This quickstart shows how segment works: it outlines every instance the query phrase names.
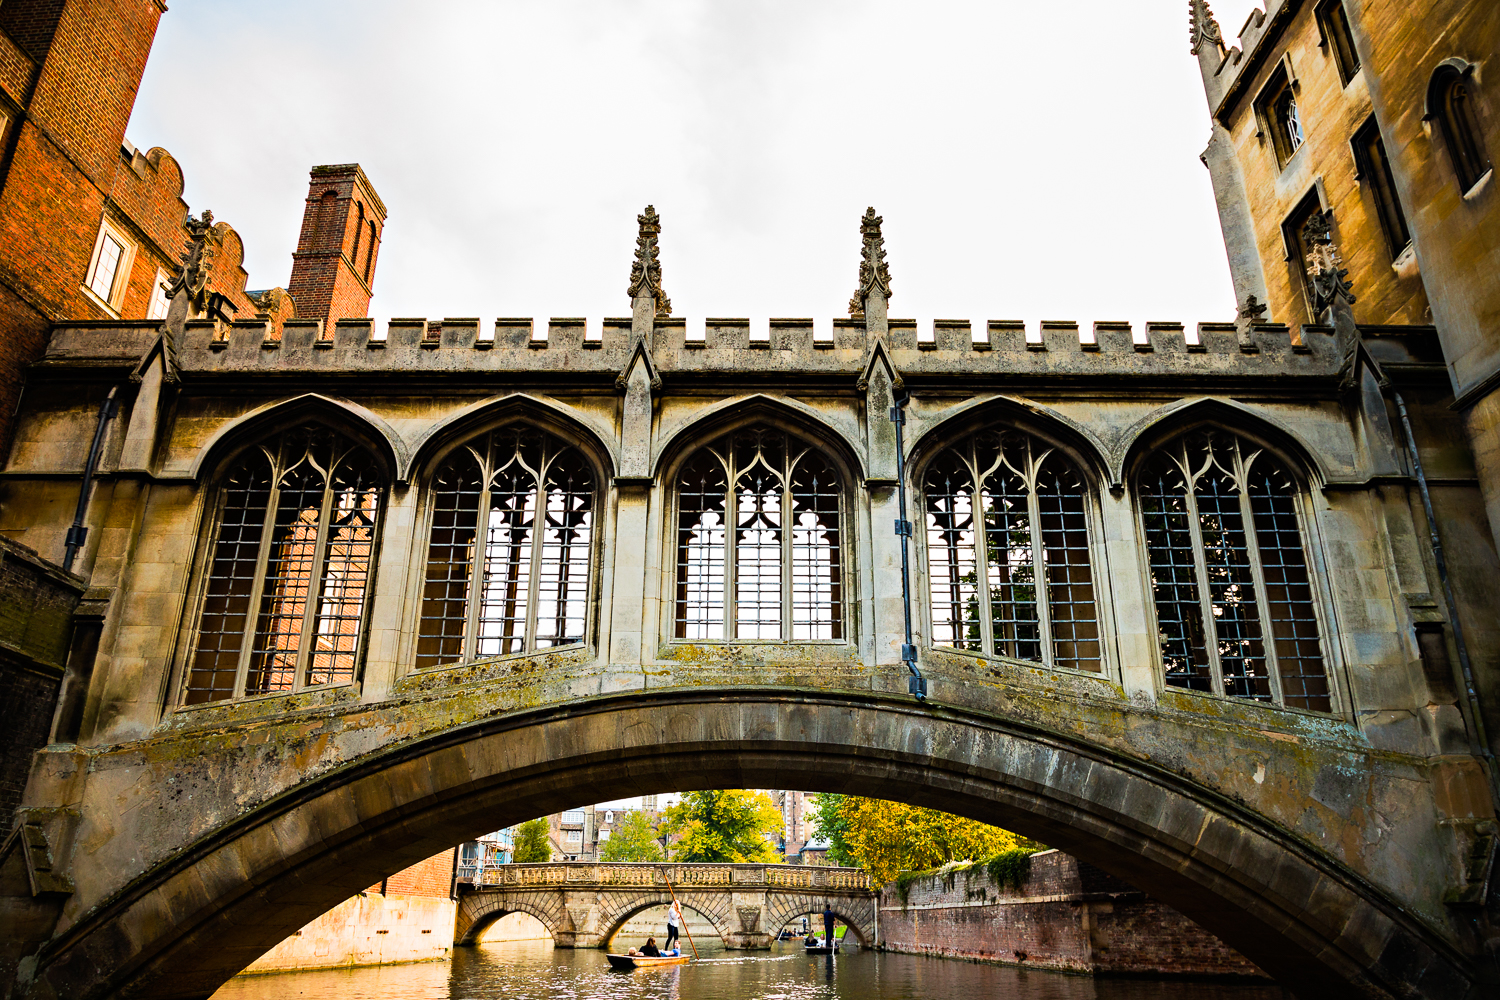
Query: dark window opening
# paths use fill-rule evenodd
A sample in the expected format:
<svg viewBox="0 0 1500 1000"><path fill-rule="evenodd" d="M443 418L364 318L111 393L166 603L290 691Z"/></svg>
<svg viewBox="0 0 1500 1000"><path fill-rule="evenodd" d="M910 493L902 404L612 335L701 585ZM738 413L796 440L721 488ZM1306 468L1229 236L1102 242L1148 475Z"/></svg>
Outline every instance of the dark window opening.
<svg viewBox="0 0 1500 1000"><path fill-rule="evenodd" d="M1399 256L1410 243L1410 235L1397 193L1393 174L1377 123L1373 117L1354 135L1353 143L1360 180L1365 182L1375 203L1377 214L1388 241L1393 259Z"/></svg>
<svg viewBox="0 0 1500 1000"><path fill-rule="evenodd" d="M933 644L1091 672L1101 671L1101 643L1093 586L1085 481L1057 449L1017 430L984 431L947 450L930 464L923 482Z"/></svg>
<svg viewBox="0 0 1500 1000"><path fill-rule="evenodd" d="M1436 117L1447 146L1462 190L1468 192L1490 168L1491 164L1480 138L1470 72L1445 66L1435 74L1429 89L1428 106L1430 116Z"/></svg>
<svg viewBox="0 0 1500 1000"><path fill-rule="evenodd" d="M1226 431L1208 430L1191 433L1151 456L1138 481L1164 677L1168 686L1323 712L1331 711L1331 700L1314 608L1313 586L1296 511L1297 486L1282 465L1262 448Z"/></svg>
<svg viewBox="0 0 1500 1000"><path fill-rule="evenodd" d="M432 520L417 647L418 668L581 643L585 639L591 576L597 477L581 451L529 426L500 429L455 449L437 470L432 485Z"/></svg>
<svg viewBox="0 0 1500 1000"><path fill-rule="evenodd" d="M337 432L308 424L248 450L226 477L194 653L189 663L184 700L188 704L353 681L369 593L377 524L383 499L383 479L370 455Z"/></svg>
<svg viewBox="0 0 1500 1000"><path fill-rule="evenodd" d="M1316 9L1317 19L1325 42L1331 50L1337 66L1342 84L1347 85L1361 66L1354 43L1346 11L1341 0L1326 0Z"/></svg>
<svg viewBox="0 0 1500 1000"><path fill-rule="evenodd" d="M1314 295L1310 278L1307 273L1307 260L1309 249L1304 234L1305 228L1314 215L1323 210L1318 192L1315 187L1303 199L1283 223L1283 238L1287 253L1288 266L1292 274L1292 286L1302 291L1310 323L1318 321L1313 309Z"/></svg>

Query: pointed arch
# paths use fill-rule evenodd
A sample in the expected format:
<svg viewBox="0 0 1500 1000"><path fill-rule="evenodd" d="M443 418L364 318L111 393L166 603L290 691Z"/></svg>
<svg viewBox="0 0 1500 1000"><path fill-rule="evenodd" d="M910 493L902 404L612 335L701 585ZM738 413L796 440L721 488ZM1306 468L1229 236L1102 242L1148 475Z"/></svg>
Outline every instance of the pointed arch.
<svg viewBox="0 0 1500 1000"><path fill-rule="evenodd" d="M404 481L409 452L397 431L372 411L348 400L316 393L309 393L265 404L249 411L217 431L194 455L189 468L189 477L197 481L219 468L232 454L295 421L313 421L327 424L347 434L364 446L383 464L387 476L394 481Z"/></svg>
<svg viewBox="0 0 1500 1000"><path fill-rule="evenodd" d="M1150 453L1169 440L1204 425L1224 426L1268 446L1283 457L1309 490L1320 488L1333 478L1326 464L1301 436L1260 411L1232 399L1209 397L1189 400L1184 399L1161 407L1127 430L1122 437L1124 444L1112 463L1111 473L1116 483L1127 483Z"/></svg>
<svg viewBox="0 0 1500 1000"><path fill-rule="evenodd" d="M511 422L524 421L532 423L583 450L592 457L606 481L615 474L618 464L616 434L613 428L586 414L549 398L518 392L514 392L478 401L462 408L431 425L413 442L408 460L402 469L402 481L424 478L451 448L480 433Z"/></svg>
<svg viewBox="0 0 1500 1000"><path fill-rule="evenodd" d="M863 450L851 432L832 423L827 415L798 400L758 393L722 401L683 419L678 423L661 431L651 462L652 476L667 475L701 443L759 419L787 422L797 436L811 438L843 464L851 478L862 481L868 473L861 456Z"/></svg>
<svg viewBox="0 0 1500 1000"><path fill-rule="evenodd" d="M968 400L949 408L934 416L929 427L916 437L908 448L907 463L912 475L919 478L925 465L954 441L980 428L1002 422L1033 434L1063 448L1086 475L1096 482L1115 486L1119 480L1113 475L1106 445L1087 427L1057 411L1028 399L1008 395Z"/></svg>

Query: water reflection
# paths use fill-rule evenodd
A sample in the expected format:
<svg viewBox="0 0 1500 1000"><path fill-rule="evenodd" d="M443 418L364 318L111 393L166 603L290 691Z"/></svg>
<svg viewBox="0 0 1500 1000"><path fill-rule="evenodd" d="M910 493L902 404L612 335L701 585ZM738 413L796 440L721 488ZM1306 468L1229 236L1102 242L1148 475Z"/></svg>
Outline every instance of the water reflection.
<svg viewBox="0 0 1500 1000"><path fill-rule="evenodd" d="M601 953L589 950L555 950L547 940L456 949L452 963L432 963L235 978L214 994L213 1000L302 1000L315 997L359 1000L549 1000L560 996L584 1000L837 1000L1158 1000L1283 1000L1281 988L1261 983L1148 980L1106 980L943 959L854 951L838 956L805 956L799 944L779 945L770 952L746 953L704 948L701 961L688 965L621 973L610 970Z"/></svg>

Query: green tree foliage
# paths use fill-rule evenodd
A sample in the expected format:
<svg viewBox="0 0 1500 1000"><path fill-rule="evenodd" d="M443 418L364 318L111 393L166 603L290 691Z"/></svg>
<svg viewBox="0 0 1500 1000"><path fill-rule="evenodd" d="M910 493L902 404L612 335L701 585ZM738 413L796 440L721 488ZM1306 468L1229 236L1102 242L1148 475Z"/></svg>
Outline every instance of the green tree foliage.
<svg viewBox="0 0 1500 1000"><path fill-rule="evenodd" d="M673 852L673 861L720 863L772 862L780 860L767 835L776 833L781 828L782 816L767 794L743 790L687 792L680 803L667 810L663 827L667 832L680 836Z"/></svg>
<svg viewBox="0 0 1500 1000"><path fill-rule="evenodd" d="M662 846L657 840L658 832L645 812L628 812L600 849L599 860L603 862L647 862L664 860Z"/></svg>
<svg viewBox="0 0 1500 1000"><path fill-rule="evenodd" d="M848 822L842 812L844 802L848 796L820 793L813 797L811 804L812 832L814 837L827 840L830 845L827 854L828 863L839 866L854 866L855 862L849 852L845 838L848 828Z"/></svg>
<svg viewBox="0 0 1500 1000"><path fill-rule="evenodd" d="M545 818L539 818L522 824L516 828L513 850L513 861L517 863L526 863L545 862L550 860L552 851L548 840L549 824Z"/></svg>
<svg viewBox="0 0 1500 1000"><path fill-rule="evenodd" d="M846 826L842 835L852 861L869 872L873 880L884 885L903 871L922 871L960 860L986 861L1008 851L1039 849L1037 845L1007 830L939 811L881 800L844 796L837 809Z"/></svg>

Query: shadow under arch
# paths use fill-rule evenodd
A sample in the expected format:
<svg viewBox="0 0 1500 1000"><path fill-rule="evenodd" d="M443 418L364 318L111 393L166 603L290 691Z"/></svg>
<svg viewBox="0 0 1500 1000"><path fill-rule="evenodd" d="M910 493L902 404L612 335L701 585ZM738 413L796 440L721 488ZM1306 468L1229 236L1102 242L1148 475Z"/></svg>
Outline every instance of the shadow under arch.
<svg viewBox="0 0 1500 1000"><path fill-rule="evenodd" d="M921 482L927 464L948 447L967 435L986 429L1003 427L1021 430L1058 447L1093 484L1113 484L1105 447L1099 439L1085 427L1057 412L1028 400L1000 397L962 403L939 413L936 423L923 432L910 446L906 464L914 483Z"/></svg>
<svg viewBox="0 0 1500 1000"><path fill-rule="evenodd" d="M652 457L651 474L656 477L668 475L699 446L758 420L786 423L798 435L811 440L842 464L854 482L863 482L867 474L860 447L821 412L799 401L760 394L723 401L695 414L664 434Z"/></svg>
<svg viewBox="0 0 1500 1000"><path fill-rule="evenodd" d="M77 920L38 953L32 996L174 998L203 997L294 930L390 870L414 863L459 840L590 799L711 788L796 787L906 801L1002 825L1090 861L1149 890L1304 995L1477 996L1476 974L1462 956L1378 887L1251 809L1156 764L1007 717L1000 709L923 705L869 691L848 693L704 686L602 696L490 716L366 754L301 782L178 851Z"/></svg>
<svg viewBox="0 0 1500 1000"><path fill-rule="evenodd" d="M311 421L324 424L347 434L369 450L383 465L389 481L402 481L408 460L408 451L399 434L379 416L366 408L350 401L315 393L310 393L258 406L219 430L199 449L190 466L190 476L199 482L205 474L221 467L232 454L296 422Z"/></svg>
<svg viewBox="0 0 1500 1000"><path fill-rule="evenodd" d="M402 471L402 478L408 481L430 475L436 464L460 443L494 428L517 422L529 423L558 437L588 454L606 483L619 465L613 428L597 424L586 415L554 400L518 392L476 402L449 415L425 430L412 446L410 456Z"/></svg>
<svg viewBox="0 0 1500 1000"><path fill-rule="evenodd" d="M1232 400L1213 398L1201 398L1169 404L1150 414L1128 430L1124 438L1127 443L1120 453L1116 472L1121 483L1132 482L1142 462L1156 449L1172 440L1201 427L1213 426L1265 444L1286 461L1290 471L1305 488L1314 489L1330 480L1328 469L1315 450L1292 431L1280 425L1265 414Z"/></svg>
<svg viewBox="0 0 1500 1000"><path fill-rule="evenodd" d="M459 919L469 918L467 925L456 928L454 944L464 946L477 944L484 931L500 919L512 913L524 913L536 919L552 937L555 944L557 939L557 916L523 901L505 900L496 895L493 905L486 908L483 899L474 905L480 912L465 911L461 902ZM476 893L467 898L485 895Z"/></svg>

